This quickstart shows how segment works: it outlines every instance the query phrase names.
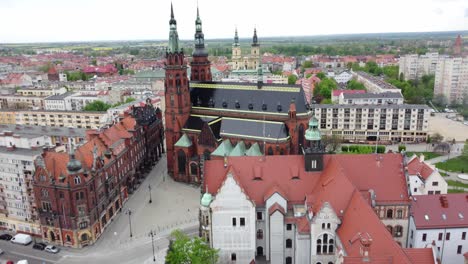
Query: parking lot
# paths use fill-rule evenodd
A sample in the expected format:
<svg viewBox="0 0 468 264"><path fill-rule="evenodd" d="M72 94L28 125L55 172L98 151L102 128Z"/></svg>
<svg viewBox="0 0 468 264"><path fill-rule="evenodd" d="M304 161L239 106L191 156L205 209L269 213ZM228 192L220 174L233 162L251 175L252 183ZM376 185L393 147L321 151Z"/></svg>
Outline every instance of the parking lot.
<svg viewBox="0 0 468 264"><path fill-rule="evenodd" d="M0 264L5 264L9 260L16 262L23 259L27 259L29 264L46 264L57 263L62 257L60 253L56 254L49 253L41 250L35 249L32 247L34 243L24 246L25 245L15 244L11 243L10 241L0 240L0 247L4 252L0 257Z"/></svg>
<svg viewBox="0 0 468 264"><path fill-rule="evenodd" d="M430 134L439 133L445 138L443 139L449 140L454 139L459 142L464 142L468 137L468 125L464 125L463 122L455 121L451 119L446 118L447 113L438 113L429 118L429 130Z"/></svg>

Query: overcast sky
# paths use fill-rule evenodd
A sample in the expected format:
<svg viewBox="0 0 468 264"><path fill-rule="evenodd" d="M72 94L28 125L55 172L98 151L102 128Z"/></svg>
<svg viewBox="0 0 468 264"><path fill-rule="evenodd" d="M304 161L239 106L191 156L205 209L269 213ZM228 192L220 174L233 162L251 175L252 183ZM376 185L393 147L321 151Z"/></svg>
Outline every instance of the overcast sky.
<svg viewBox="0 0 468 264"><path fill-rule="evenodd" d="M362 33L468 30L468 0L292 0L288 1L266 0L199 0L199 4L205 38L232 38L237 24L240 37L251 37L256 24L259 36L293 36ZM0 0L0 43L11 42L44 42L67 41L117 40L168 39L168 23L170 16L170 0ZM192 39L195 28L194 22L196 17L196 0L173 0L180 39Z"/></svg>

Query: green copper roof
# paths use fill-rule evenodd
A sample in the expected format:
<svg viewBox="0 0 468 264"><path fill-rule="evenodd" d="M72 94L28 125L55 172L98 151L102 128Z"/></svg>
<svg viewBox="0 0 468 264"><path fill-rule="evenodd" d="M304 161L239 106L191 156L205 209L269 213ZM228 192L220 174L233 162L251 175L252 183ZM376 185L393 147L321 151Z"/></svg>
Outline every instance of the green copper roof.
<svg viewBox="0 0 468 264"><path fill-rule="evenodd" d="M247 150L246 155L249 156L261 156L263 155L258 144L259 143L256 143L254 144Z"/></svg>
<svg viewBox="0 0 468 264"><path fill-rule="evenodd" d="M178 147L188 147L192 146L192 143L189 137L185 134L183 134L181 138L176 142L175 146Z"/></svg>
<svg viewBox="0 0 468 264"><path fill-rule="evenodd" d="M231 144L229 139L227 139L223 141L214 152L211 153L211 156L222 156L220 157L228 156L232 150L233 148Z"/></svg>
<svg viewBox="0 0 468 264"><path fill-rule="evenodd" d="M309 128L306 130L305 135L306 140L311 141L320 141L321 139L321 134L319 129L318 128L318 122L316 118L314 117L312 117L309 122Z"/></svg>
<svg viewBox="0 0 468 264"><path fill-rule="evenodd" d="M201 205L207 207L209 206L213 199L212 195L209 193L204 193L201 200Z"/></svg>
<svg viewBox="0 0 468 264"><path fill-rule="evenodd" d="M245 156L246 154L246 149L245 145L243 141L239 141L241 142L238 142L235 148L233 149L229 155L230 156Z"/></svg>

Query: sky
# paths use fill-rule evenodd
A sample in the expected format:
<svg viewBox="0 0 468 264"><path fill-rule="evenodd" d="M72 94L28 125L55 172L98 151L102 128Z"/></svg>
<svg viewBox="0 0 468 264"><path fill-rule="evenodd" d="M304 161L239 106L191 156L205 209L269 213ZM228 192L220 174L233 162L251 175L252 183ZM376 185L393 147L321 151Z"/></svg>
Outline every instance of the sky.
<svg viewBox="0 0 468 264"><path fill-rule="evenodd" d="M240 38L251 38L256 25L260 41L262 36L302 36L336 34L398 32L449 31L468 30L468 0L327 0L323 1L311 0L292 0L288 1L268 0L198 0L205 38L232 38L237 25ZM0 43L33 42L88 41L113 40L164 40L168 38L171 0L0 0ZM180 39L192 39L195 29L197 0L172 0Z"/></svg>

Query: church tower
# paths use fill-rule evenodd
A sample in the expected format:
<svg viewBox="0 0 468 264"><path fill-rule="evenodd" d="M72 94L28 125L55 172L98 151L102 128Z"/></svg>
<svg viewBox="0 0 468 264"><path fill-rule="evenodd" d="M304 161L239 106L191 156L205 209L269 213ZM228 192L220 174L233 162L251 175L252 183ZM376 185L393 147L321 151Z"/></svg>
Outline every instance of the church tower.
<svg viewBox="0 0 468 264"><path fill-rule="evenodd" d="M260 45L258 42L258 40L256 28L254 28L253 43L252 41L251 50L251 59L250 63L252 63L250 66L251 69L257 69L257 65L258 67L260 63Z"/></svg>
<svg viewBox="0 0 468 264"><path fill-rule="evenodd" d="M174 145L181 136L181 129L186 122L190 114L191 105L190 98L189 82L187 76L187 66L185 62L183 49L179 49L179 42L176 22L174 15L172 4L171 5L171 18L169 23L170 27L170 31L168 47L166 51L165 74L165 100L166 108L165 112L167 157L168 174L174 174L175 160Z"/></svg>
<svg viewBox="0 0 468 264"><path fill-rule="evenodd" d="M305 133L306 145L305 154L304 152L305 170L308 171L319 171L323 170L324 166L323 155L325 150L321 141L321 135L320 131L318 127L318 120L313 115L309 122L309 127Z"/></svg>
<svg viewBox="0 0 468 264"><path fill-rule="evenodd" d="M238 33L237 28L236 26L235 33L234 42L232 48L232 60L233 64L232 66L233 70L237 70L241 67L240 62L241 64L241 56L242 58L241 51L241 46L240 48Z"/></svg>
<svg viewBox="0 0 468 264"><path fill-rule="evenodd" d="M193 58L191 64L191 81L212 81L212 78L210 66L210 62L208 59L208 53L205 48L204 39L204 35L202 31L202 22L199 15L199 10L197 5L197 17L195 23L196 27L195 40L195 48L192 55Z"/></svg>

